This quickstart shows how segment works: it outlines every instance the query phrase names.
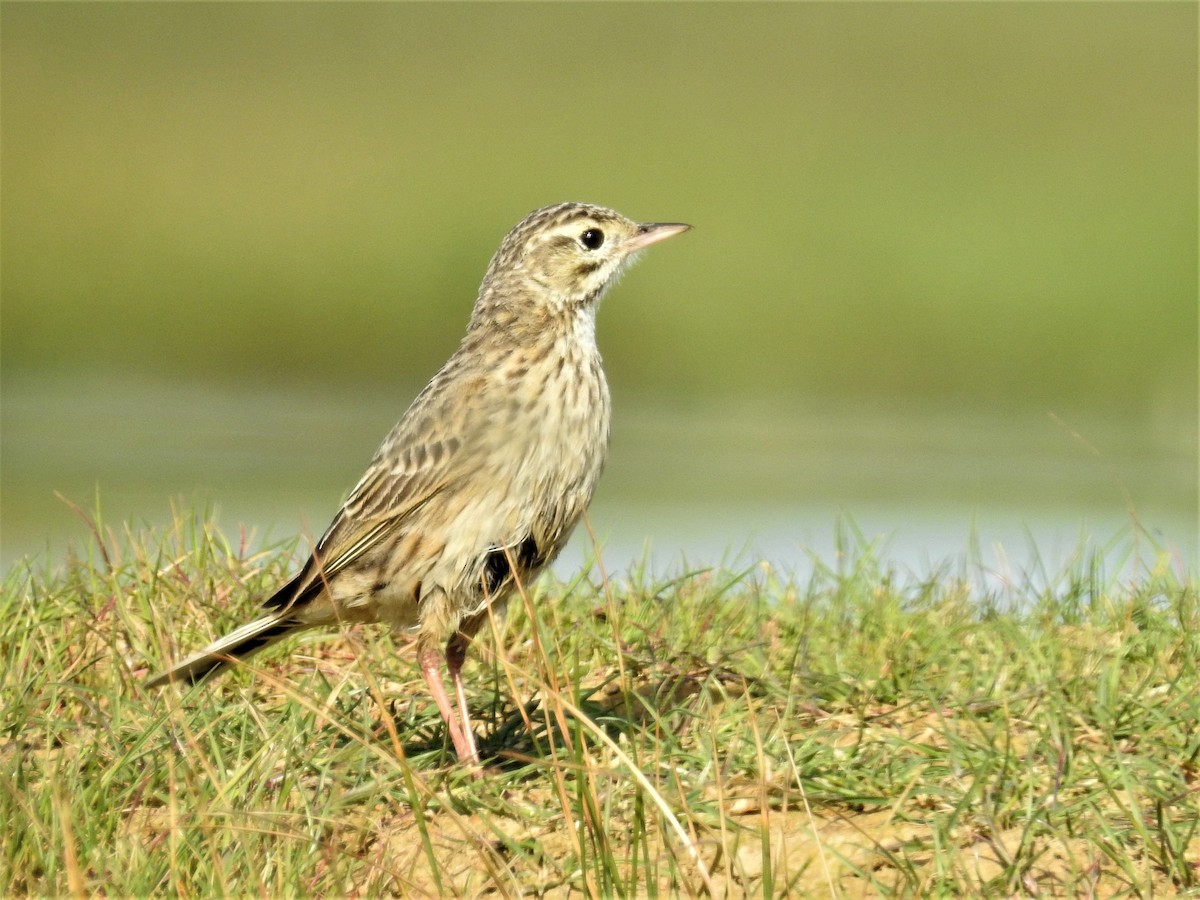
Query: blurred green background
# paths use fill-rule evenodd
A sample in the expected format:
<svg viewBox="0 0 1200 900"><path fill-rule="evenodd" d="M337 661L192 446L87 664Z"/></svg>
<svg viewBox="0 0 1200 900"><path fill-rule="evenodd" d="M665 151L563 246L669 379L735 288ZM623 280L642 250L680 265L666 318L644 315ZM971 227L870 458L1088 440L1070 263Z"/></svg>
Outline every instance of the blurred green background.
<svg viewBox="0 0 1200 900"><path fill-rule="evenodd" d="M843 511L925 554L988 521L1050 535L1138 519L1195 564L1197 487L1197 6L1193 4L347 4L2 4L1 332L3 559L83 535L53 491L88 505L96 489L112 523L166 519L168 497L218 501L229 524L320 530L392 421L457 343L488 258L509 226L532 208L568 198L604 203L639 219L693 222L695 231L654 250L605 302L598 327L616 403L613 455L594 519L609 540L704 555L758 541L774 556L801 555Z"/></svg>

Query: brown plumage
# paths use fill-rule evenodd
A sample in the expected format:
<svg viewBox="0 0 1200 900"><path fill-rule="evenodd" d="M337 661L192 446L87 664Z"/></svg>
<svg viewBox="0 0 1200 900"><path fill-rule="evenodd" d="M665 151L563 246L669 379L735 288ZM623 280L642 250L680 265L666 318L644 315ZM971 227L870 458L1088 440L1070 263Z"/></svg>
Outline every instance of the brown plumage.
<svg viewBox="0 0 1200 900"><path fill-rule="evenodd" d="M595 308L624 265L644 247L688 229L682 224L638 224L611 210L579 203L565 203L533 211L505 237L487 269L463 342L386 437L366 471L296 577L264 603L269 612L147 682L152 687L174 681L192 683L299 630L345 622L383 622L416 636L418 663L461 760L478 761L460 674L468 643L491 607L501 609L518 582L526 586L559 554L590 500L605 463L609 428L609 394L595 339ZM440 673L440 658L443 646L462 721L456 716Z"/></svg>

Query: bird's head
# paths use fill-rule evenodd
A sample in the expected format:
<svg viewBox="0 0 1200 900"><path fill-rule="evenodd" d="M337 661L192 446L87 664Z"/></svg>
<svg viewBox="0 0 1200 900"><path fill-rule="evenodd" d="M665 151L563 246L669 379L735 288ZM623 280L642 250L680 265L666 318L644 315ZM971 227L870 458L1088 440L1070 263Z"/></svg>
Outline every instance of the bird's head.
<svg viewBox="0 0 1200 900"><path fill-rule="evenodd" d="M569 202L539 209L528 215L508 233L492 260L481 288L476 315L492 306L505 308L511 313L558 315L593 308L622 270L643 248L687 230L691 226L677 223L639 224L612 210L599 206Z"/></svg>

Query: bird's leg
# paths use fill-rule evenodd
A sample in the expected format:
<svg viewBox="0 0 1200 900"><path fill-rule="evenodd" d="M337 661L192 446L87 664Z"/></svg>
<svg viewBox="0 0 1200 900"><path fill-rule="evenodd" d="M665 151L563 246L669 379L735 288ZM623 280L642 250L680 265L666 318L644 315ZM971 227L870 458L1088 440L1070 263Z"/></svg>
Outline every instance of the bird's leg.
<svg viewBox="0 0 1200 900"><path fill-rule="evenodd" d="M465 731L452 706L441 675L441 654L434 648L421 648L418 652L418 664L431 694L446 725L460 761L468 763L479 763L478 756L468 722ZM457 671L454 672L460 698L462 689L457 677Z"/></svg>
<svg viewBox="0 0 1200 900"><path fill-rule="evenodd" d="M465 661L469 638L461 631L450 638L447 644L445 655L455 692L466 741L469 746L472 760L478 763L479 759L472 729L465 690L460 671Z"/></svg>

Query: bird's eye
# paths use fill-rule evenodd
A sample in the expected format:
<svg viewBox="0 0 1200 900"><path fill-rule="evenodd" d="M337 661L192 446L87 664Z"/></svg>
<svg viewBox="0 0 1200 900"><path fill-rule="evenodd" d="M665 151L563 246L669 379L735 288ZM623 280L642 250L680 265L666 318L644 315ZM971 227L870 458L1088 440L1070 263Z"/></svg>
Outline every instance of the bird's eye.
<svg viewBox="0 0 1200 900"><path fill-rule="evenodd" d="M602 246L605 237L603 232L599 229L595 228L589 228L582 233L580 240L584 247L590 250L595 250Z"/></svg>

